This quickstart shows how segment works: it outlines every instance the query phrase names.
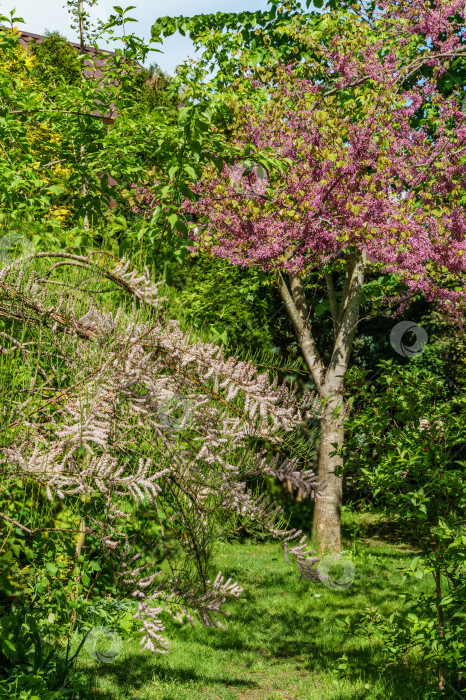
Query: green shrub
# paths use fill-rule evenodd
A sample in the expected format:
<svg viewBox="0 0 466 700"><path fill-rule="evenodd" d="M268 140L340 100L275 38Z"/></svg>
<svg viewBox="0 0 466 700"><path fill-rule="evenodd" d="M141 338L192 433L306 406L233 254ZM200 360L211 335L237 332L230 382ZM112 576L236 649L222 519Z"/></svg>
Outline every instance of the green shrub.
<svg viewBox="0 0 466 700"><path fill-rule="evenodd" d="M57 31L51 32L46 31L45 36L41 43L32 43L31 48L31 53L35 59L35 64L33 70L33 75L42 83L58 85L64 82L66 84L71 85L81 80L81 65L76 48L74 47L62 36Z"/></svg>
<svg viewBox="0 0 466 700"><path fill-rule="evenodd" d="M466 672L465 620L466 616L466 483L465 475L466 443L466 395L459 393L453 396L443 380L428 370L412 363L408 366L395 368L390 361L382 364L383 373L376 382L363 388L347 423L348 437L346 452L347 466L369 485L388 517L405 533L410 535L419 553L404 572L406 576L419 579L433 577L434 586L431 593L413 593L404 596L404 609L389 616L382 615L377 608L369 609L352 629L355 633L378 637L383 640L388 664L403 664L411 653L419 655L425 672L436 677L440 692L463 689Z"/></svg>

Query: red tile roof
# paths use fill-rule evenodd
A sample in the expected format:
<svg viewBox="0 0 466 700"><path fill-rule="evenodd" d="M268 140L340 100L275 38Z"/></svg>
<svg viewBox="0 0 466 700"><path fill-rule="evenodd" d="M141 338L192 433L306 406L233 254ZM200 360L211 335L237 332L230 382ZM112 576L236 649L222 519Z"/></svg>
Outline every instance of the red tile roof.
<svg viewBox="0 0 466 700"><path fill-rule="evenodd" d="M103 69L108 59L108 55L114 56L118 53L102 49L96 49L92 47L84 47L84 53L88 55L92 58L92 62L84 58L84 66L89 66L83 73L90 78L100 78L104 73ZM22 30L19 30L20 45L27 49L31 42L40 44L44 40L44 36ZM105 123L112 124L118 115L113 104L109 112L102 116L98 110L91 112L95 116L100 116ZM81 46L79 43L67 42L76 49L81 52ZM8 30L8 27L0 26L0 30ZM98 54L107 54L100 58Z"/></svg>

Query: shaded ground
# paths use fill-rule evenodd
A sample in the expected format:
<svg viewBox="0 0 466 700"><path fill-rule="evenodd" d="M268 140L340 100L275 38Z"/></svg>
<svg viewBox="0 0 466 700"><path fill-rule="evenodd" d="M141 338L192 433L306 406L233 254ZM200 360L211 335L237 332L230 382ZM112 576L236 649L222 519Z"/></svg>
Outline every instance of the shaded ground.
<svg viewBox="0 0 466 700"><path fill-rule="evenodd" d="M137 638L125 638L120 656L114 663L98 663L84 655L80 664L88 682L89 696L98 700L142 699L147 700L181 700L187 698L271 700L353 700L376 698L392 699L423 698L425 694L415 665L396 671L384 671L378 646L347 634L336 622L347 617L356 618L366 607L380 605L387 613L401 607L408 586L430 586L430 581L406 581L398 569L415 555L409 542L399 547L391 542L400 535L391 525L382 529L373 516L347 516L344 530L347 555L356 566L356 578L347 590L330 590L320 583L299 582L296 568L285 562L279 544L221 545L215 563L217 569L241 582L245 593L231 605L226 631L174 626L167 628L172 650L165 656L139 652ZM365 671L346 677L337 669L343 654L350 660L356 657L368 664Z"/></svg>

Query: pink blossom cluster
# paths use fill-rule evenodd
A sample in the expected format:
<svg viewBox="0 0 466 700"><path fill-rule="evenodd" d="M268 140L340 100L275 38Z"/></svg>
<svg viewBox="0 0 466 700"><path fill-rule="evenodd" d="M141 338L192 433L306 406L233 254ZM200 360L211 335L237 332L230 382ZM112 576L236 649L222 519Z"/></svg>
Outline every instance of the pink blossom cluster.
<svg viewBox="0 0 466 700"><path fill-rule="evenodd" d="M466 37L466 8L464 0L435 0L435 2L426 2L426 0L413 0L395 3L391 0L382 0L379 4L381 9L385 11L390 19L394 20L394 27L399 30L401 21L403 31L410 35L420 36L424 39L425 44L430 45L433 55L438 54L439 58L431 57L429 65L441 65L440 57L461 51L462 45Z"/></svg>
<svg viewBox="0 0 466 700"><path fill-rule="evenodd" d="M292 440L293 432L321 411L321 398L308 391L299 397L297 390L258 370L252 362L226 356L224 349L186 335L176 323L166 318L157 283L152 282L147 269L141 274L124 258L111 268L95 264L92 253L87 256L56 252L37 253L35 257L55 261L44 275L24 273L12 264L0 268L0 287L3 317L15 319L15 335L3 334L1 352L21 352L31 381L26 397L5 386L4 406L10 434L0 451L5 486L21 479L44 486L48 498L101 504L94 510L85 508L82 532L100 544L103 556L115 566L116 579L140 602L135 618L142 620L142 648L165 654L167 647L160 615L163 611L179 620L220 627L226 599L240 595L242 587L219 573L213 582L207 579L209 553L220 530L224 534L228 514L234 523L252 521L274 540L281 540L302 575L317 581L316 558L307 548L301 530L282 528L282 509L265 492L257 496L256 481L269 477L288 482L305 496L319 497L320 487L304 453L302 440ZM158 518L162 534L167 527L179 544L178 552L161 537L172 575L163 575L156 559L135 544L127 529L135 513L127 505L151 507L151 518ZM128 294L133 304L109 310L98 307L91 294L83 293L83 271L99 274ZM62 279L49 279L62 262L75 267L79 278L78 293L61 293ZM189 406L190 420L178 423L167 421L167 400L171 398L182 398L182 406ZM23 342L23 327L36 329L40 325L41 353L35 353L35 343ZM0 512L0 522L13 523L28 534L34 534L27 524ZM40 364L47 353L51 354L52 379ZM59 388L54 383L59 362L64 367ZM186 556L186 570L177 568L180 551ZM156 553L161 544L157 534L149 550ZM276 457L271 457L264 445L275 447ZM152 535L143 533L144 546ZM64 289L70 289L68 273Z"/></svg>
<svg viewBox="0 0 466 700"><path fill-rule="evenodd" d="M356 56L348 54L336 41L322 50L327 80L302 79L292 66L285 66L276 85L270 86L253 83L265 96L259 107L250 102L241 106L241 133L237 145L269 152L292 164L280 173L271 172L264 191L254 191L236 170L225 166L221 175L214 173L198 185L199 202L186 205L201 221L192 234L196 244L237 265L302 274L330 262L354 247L364 252L370 262L381 264L386 272L402 276L410 293L422 293L429 299L439 299L453 307L461 293L447 288L446 279L466 271L466 214L462 200L466 178L466 115L461 110L458 90L447 97L439 94L435 75L429 78L419 74L412 87L405 87L403 80L421 65L418 59L408 61L403 50L382 52L382 42L369 42ZM411 34L423 42L422 62L435 55L436 66L461 50L460 36L465 34L450 18L455 11L464 17L462 2L421 3L385 5L385 21L401 28L404 39ZM345 87L353 101L348 108L337 94ZM422 35L428 33L437 44L428 51ZM439 46L444 55L441 59L436 52Z"/></svg>

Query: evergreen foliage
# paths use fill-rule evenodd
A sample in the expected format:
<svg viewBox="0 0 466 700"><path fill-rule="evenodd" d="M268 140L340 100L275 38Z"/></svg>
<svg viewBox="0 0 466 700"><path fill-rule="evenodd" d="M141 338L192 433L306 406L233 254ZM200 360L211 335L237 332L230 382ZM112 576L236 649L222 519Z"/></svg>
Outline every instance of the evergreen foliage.
<svg viewBox="0 0 466 700"><path fill-rule="evenodd" d="M30 47L31 53L35 60L32 75L41 83L55 87L60 87L60 84L64 83L68 85L73 85L81 80L81 63L78 57L77 49L56 31L46 31L45 35L41 42L31 42Z"/></svg>

